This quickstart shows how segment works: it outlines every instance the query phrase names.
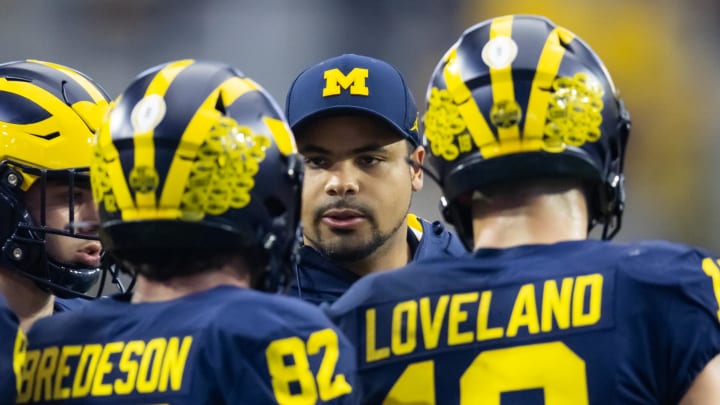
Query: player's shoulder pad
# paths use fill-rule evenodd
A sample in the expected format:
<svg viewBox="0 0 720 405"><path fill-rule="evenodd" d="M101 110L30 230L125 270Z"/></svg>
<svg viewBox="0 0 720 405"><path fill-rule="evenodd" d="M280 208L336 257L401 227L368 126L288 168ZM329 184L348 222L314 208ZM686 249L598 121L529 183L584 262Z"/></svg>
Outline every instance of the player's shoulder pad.
<svg viewBox="0 0 720 405"><path fill-rule="evenodd" d="M244 292L242 299L228 301L218 309L216 328L223 334L252 339L265 340L269 337L279 337L295 335L304 332L331 327L332 323L318 307L294 297L248 290Z"/></svg>
<svg viewBox="0 0 720 405"><path fill-rule="evenodd" d="M705 249L682 244L665 241L644 241L639 242L620 244L613 244L617 249L619 269L624 275L642 282L659 285L668 285L673 284L697 277L706 277L705 272L699 270L713 262L717 264L718 255Z"/></svg>
<svg viewBox="0 0 720 405"><path fill-rule="evenodd" d="M411 286L404 287L409 283L415 284L419 277L423 277L422 273L428 271L434 272L438 268L447 268L452 265L464 263L457 258L445 255L432 257L419 261L413 261L402 267L388 271L376 272L363 276L357 281L336 301L332 305L325 307L325 312L334 320L341 315L351 312L359 306L368 306L397 299L399 293L412 290Z"/></svg>
<svg viewBox="0 0 720 405"><path fill-rule="evenodd" d="M54 313L73 311L77 310L87 305L92 305L93 301L81 298L65 298L55 297L54 308Z"/></svg>

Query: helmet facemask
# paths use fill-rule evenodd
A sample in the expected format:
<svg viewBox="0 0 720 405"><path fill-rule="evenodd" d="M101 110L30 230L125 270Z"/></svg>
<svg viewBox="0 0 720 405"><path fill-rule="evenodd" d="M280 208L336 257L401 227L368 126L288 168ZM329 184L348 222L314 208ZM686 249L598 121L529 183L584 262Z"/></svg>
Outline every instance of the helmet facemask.
<svg viewBox="0 0 720 405"><path fill-rule="evenodd" d="M19 271L36 282L38 286L60 297L68 298L73 297L96 298L102 294L106 275L100 268L100 245L91 241L98 241L96 220L81 221L75 211L77 204L76 198L83 188L89 197L89 168L58 170L41 169L11 161L0 162L0 188L4 197L0 203L3 221L6 225L2 230L2 264ZM98 263L62 260L56 254L67 254L63 242L67 237L79 241L88 241L82 248L87 257L98 256ZM49 209L66 210L67 216L62 224L50 225ZM57 195L47 196L50 190L67 196L67 201L58 206Z"/></svg>

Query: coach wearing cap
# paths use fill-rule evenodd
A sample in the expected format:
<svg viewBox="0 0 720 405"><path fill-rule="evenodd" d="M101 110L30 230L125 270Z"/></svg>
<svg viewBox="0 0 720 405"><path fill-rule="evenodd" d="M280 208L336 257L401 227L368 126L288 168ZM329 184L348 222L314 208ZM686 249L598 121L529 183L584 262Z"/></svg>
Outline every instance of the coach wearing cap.
<svg viewBox="0 0 720 405"><path fill-rule="evenodd" d="M333 302L357 279L369 273L401 267L416 259L447 255L460 255L466 253L456 235L445 229L441 222L429 223L409 213L412 195L423 187L423 172L407 160L423 163L425 152L419 141L417 109L412 95L399 71L388 63L365 56L346 54L326 60L300 73L291 86L286 101L286 115L295 135L299 150L305 159L305 177L302 196L303 245L295 284L289 292L313 303Z"/></svg>

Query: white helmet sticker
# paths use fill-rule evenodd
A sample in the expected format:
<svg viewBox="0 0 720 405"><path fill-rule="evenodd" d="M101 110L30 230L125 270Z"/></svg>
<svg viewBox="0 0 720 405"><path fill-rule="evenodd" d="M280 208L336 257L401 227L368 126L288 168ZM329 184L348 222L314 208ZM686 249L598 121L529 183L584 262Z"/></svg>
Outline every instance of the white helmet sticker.
<svg viewBox="0 0 720 405"><path fill-rule="evenodd" d="M131 113L131 122L135 132L147 132L152 130L161 122L165 115L166 111L166 105L162 96L156 94L152 94L143 98L136 104Z"/></svg>
<svg viewBox="0 0 720 405"><path fill-rule="evenodd" d="M517 56L518 52L518 47L515 41L511 37L505 36L499 36L492 39L486 43L482 50L481 56L483 61L491 68L496 69L501 69L510 66Z"/></svg>

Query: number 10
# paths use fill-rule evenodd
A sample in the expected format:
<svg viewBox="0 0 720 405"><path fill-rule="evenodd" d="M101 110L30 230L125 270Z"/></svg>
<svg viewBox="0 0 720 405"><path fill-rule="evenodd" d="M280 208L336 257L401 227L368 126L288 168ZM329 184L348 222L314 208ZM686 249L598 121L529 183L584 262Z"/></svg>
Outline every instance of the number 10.
<svg viewBox="0 0 720 405"><path fill-rule="evenodd" d="M476 357L460 378L459 384L461 405L481 404L488 405L501 405L501 393L543 388L546 405L585 405L589 404L587 388L585 362L561 341L485 351ZM427 360L409 365L393 386L384 401L384 405L408 403L435 405L436 401L434 378L434 360Z"/></svg>

